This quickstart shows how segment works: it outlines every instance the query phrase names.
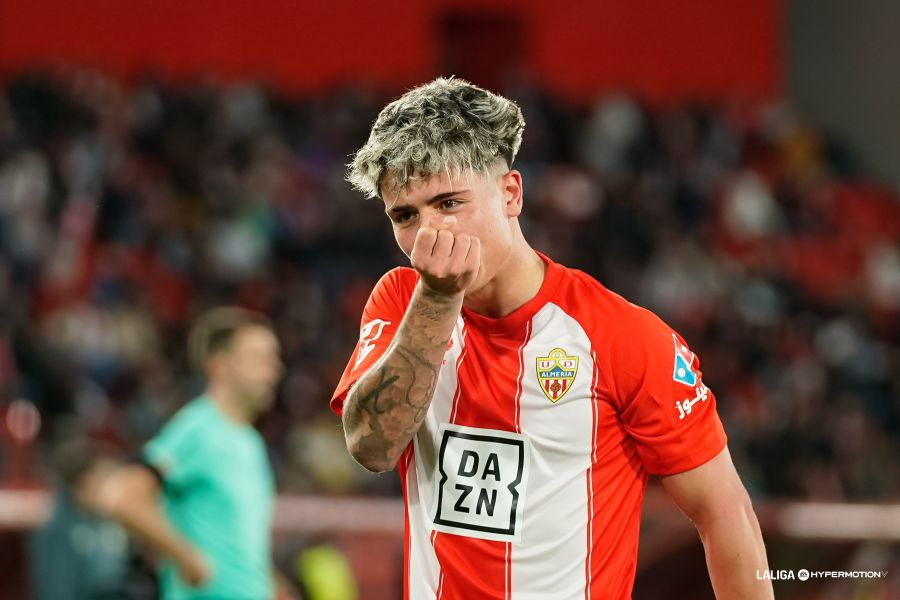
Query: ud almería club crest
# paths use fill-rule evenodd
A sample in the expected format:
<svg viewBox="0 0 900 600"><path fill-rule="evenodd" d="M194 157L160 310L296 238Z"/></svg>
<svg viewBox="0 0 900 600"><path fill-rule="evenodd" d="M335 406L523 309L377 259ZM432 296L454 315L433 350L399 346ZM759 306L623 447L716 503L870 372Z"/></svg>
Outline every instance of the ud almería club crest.
<svg viewBox="0 0 900 600"><path fill-rule="evenodd" d="M555 348L549 352L547 356L536 358L536 365L537 377L542 391L552 403L556 403L563 397L570 388L576 376L579 360L578 356L569 356L562 348Z"/></svg>

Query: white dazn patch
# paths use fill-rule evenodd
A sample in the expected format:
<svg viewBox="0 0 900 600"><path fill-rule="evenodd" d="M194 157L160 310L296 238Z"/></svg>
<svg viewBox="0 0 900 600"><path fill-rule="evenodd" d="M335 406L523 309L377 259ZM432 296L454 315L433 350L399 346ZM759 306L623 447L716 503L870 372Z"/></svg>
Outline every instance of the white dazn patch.
<svg viewBox="0 0 900 600"><path fill-rule="evenodd" d="M439 437L438 463L439 477L437 481L434 505L432 512L434 529L447 533L496 541L517 542L521 539L522 522L525 506L525 490L528 479L530 444L526 435L512 432L459 426L445 423L441 425Z"/></svg>

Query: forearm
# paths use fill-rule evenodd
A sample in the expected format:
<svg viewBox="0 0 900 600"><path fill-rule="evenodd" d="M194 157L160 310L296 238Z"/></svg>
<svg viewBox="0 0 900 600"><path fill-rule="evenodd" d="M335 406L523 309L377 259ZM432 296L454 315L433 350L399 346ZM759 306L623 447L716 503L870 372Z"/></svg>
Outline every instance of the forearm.
<svg viewBox="0 0 900 600"><path fill-rule="evenodd" d="M156 502L130 498L123 501L115 510L113 515L120 524L129 532L146 544L155 552L169 559L180 560L196 551L192 544L175 530Z"/></svg>
<svg viewBox="0 0 900 600"><path fill-rule="evenodd" d="M443 357L462 306L462 294L450 296L430 291L420 283L414 292L407 311L390 347L383 356L353 387L348 394L343 408L343 424L349 450L356 460L370 470L381 471L391 469L424 420L431 401Z"/></svg>
<svg viewBox="0 0 900 600"><path fill-rule="evenodd" d="M146 544L154 551L168 558L182 558L187 554L194 551L192 546L174 529L163 513L160 503L161 490L158 481L142 466L126 466L110 476L101 489L100 498L100 509L102 513L118 522L129 532Z"/></svg>
<svg viewBox="0 0 900 600"><path fill-rule="evenodd" d="M712 519L703 525L698 527L705 551L708 569L717 600L748 599L769 599L774 597L770 579L758 579L757 574L761 574L768 568L765 548L758 522L748 499L740 510Z"/></svg>

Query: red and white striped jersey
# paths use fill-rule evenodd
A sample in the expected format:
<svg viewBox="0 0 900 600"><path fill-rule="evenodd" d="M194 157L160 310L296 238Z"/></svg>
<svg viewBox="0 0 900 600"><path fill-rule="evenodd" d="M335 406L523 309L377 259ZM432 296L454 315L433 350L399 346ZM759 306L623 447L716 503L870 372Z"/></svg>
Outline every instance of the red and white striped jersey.
<svg viewBox="0 0 900 600"><path fill-rule="evenodd" d="M711 391L702 383L698 360L682 339L651 312L629 303L580 271L568 269L543 257L548 267L538 295L506 317L494 319L463 309L449 343L427 417L398 463L406 510L404 599L558 599L630 598L635 571L641 501L648 474L670 475L698 467L720 452L726 441ZM397 268L386 274L377 284L363 313L360 340L331 401L331 408L339 415L349 387L385 352L402 319L419 276L410 268Z"/></svg>

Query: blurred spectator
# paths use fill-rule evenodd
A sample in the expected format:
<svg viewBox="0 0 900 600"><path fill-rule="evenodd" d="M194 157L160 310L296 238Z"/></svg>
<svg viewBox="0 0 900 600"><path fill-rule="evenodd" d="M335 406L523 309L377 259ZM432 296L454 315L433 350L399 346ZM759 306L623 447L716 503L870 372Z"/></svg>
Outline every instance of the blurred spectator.
<svg viewBox="0 0 900 600"><path fill-rule="evenodd" d="M198 385L187 369L181 343L189 321L216 303L238 304L270 314L283 342L287 373L275 408L260 421L281 491L343 493L399 493L394 477L368 476L343 453L340 426L327 414L327 397L356 338L360 309L379 274L404 261L382 225L378 203L364 201L343 182L344 166L364 138L382 100L373 90L342 88L311 99L292 100L255 85L217 86L206 81L178 87L147 79L128 88L90 70L18 76L0 91L0 323L0 394L32 400L45 415L42 435L50 441L68 417L93 434L130 450L138 448ZM540 251L588 272L612 289L660 313L704 359L704 376L715 391L735 459L752 493L826 500L900 498L900 201L849 168L826 134L816 131L784 105L695 104L653 109L622 93L602 97L586 109L567 106L547 92L519 80L507 95L521 101L530 132L520 155L526 202L523 226ZM325 451L327 463L309 456Z"/></svg>
<svg viewBox="0 0 900 600"><path fill-rule="evenodd" d="M31 595L36 600L96 600L140 597L129 592L127 587L128 543L125 533L117 524L100 516L100 487L117 462L110 456L104 456L95 445L84 439L76 439L60 445L55 455L59 484L51 517L44 525L33 533L29 546L29 562Z"/></svg>

